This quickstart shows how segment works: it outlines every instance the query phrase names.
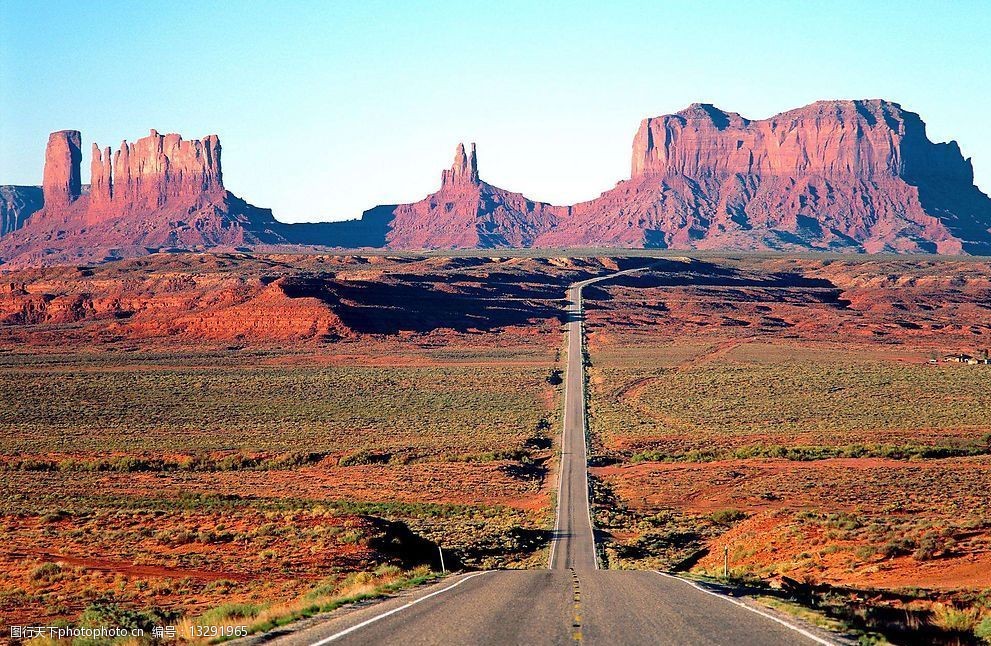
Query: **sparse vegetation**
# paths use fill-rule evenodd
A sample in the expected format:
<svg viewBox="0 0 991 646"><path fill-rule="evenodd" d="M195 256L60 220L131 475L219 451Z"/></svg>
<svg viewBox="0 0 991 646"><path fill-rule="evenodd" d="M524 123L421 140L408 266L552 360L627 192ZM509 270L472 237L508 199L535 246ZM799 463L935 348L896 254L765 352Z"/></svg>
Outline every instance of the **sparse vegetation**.
<svg viewBox="0 0 991 646"><path fill-rule="evenodd" d="M358 451L403 453L424 456L500 450L521 446L537 423L547 414L545 368L507 366L477 367L261 366L251 363L216 367L176 365L175 358L121 360L117 365L92 364L82 355L32 367L0 367L0 434L4 436L3 454L20 456L22 468L51 468L129 471L192 468L220 469L293 467L297 461L315 460L328 453ZM171 452L177 449L190 454L185 460L121 455L100 459L38 458L49 452ZM229 453L214 460L201 454L220 451Z"/></svg>
<svg viewBox="0 0 991 646"><path fill-rule="evenodd" d="M858 636L862 643L991 643L991 604L987 599L991 502L985 489L989 472L991 396L987 371L929 362L929 358L980 346L989 329L986 313L989 267L985 261L955 264L906 261L817 261L743 258L713 263L712 271L658 276L655 289L645 277L638 286L607 285L608 296L588 311L589 383L596 521L609 538L604 547L610 567L671 569L722 578L724 549L729 561L729 581L754 595L765 589L776 607L815 615ZM800 287L806 278L823 281L819 287Z"/></svg>
<svg viewBox="0 0 991 646"><path fill-rule="evenodd" d="M4 441L0 453L0 525L8 550L28 557L0 556L6 579L0 587L0 606L13 618L75 622L90 605L89 621L118 609L136 621L156 608L168 607L184 613L177 623L245 623L258 630L423 579L418 566L437 568L436 543L443 544L448 567L528 566L543 561L551 519L550 496L543 490L559 393L545 378L552 372L553 348L459 348L451 344L364 356L365 366L321 354L302 366L293 352L260 351L59 354L0 354L0 372L9 384L0 403ZM298 602L313 577L324 577L323 589ZM221 599L232 602L204 615L204 607Z"/></svg>

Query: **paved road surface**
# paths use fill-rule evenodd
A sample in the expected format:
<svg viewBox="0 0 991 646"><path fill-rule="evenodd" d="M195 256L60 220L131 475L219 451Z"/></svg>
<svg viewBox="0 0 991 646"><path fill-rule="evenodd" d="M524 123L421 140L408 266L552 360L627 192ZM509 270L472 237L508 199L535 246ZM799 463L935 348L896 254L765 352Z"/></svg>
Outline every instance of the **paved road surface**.
<svg viewBox="0 0 991 646"><path fill-rule="evenodd" d="M590 514L588 493L586 423L584 358L583 351L584 325L582 291L588 285L643 270L642 266L572 284L567 291L568 303L566 329L568 340L563 429L561 444L562 450L559 477L557 518L553 535L549 560L549 569L572 569L582 572L598 569L598 560Z"/></svg>
<svg viewBox="0 0 991 646"><path fill-rule="evenodd" d="M553 645L557 644L766 646L829 643L816 636L749 609L736 601L701 590L688 582L655 572L599 570L589 510L587 481L581 289L586 285L638 270L632 269L573 285L568 291L568 360L565 384L565 410L557 519L547 571L495 571L457 575L422 589L367 606L342 610L312 628L275 638L271 643L293 646L333 644L433 645L488 644Z"/></svg>
<svg viewBox="0 0 991 646"><path fill-rule="evenodd" d="M779 646L823 643L720 597L699 590L684 581L648 571L600 570L574 574L569 570L477 572L450 577L437 584L375 604L334 613L330 620L269 642L283 646L363 645L410 646L443 645L554 645L577 644L703 646Z"/></svg>

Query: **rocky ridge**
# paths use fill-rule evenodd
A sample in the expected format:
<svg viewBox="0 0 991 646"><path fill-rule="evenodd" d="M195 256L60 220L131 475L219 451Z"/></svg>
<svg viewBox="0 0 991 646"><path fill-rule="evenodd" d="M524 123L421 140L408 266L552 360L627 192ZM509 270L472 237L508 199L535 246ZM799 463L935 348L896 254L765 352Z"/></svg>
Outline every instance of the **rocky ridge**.
<svg viewBox="0 0 991 646"><path fill-rule="evenodd" d="M532 247L541 232L554 228L560 216L567 212L567 207L556 207L529 199L522 195L493 186L479 178L475 144L471 144L470 153L466 154L464 144L459 144L456 149L452 168L443 171L440 190L415 203L396 206L392 212L385 243L386 247L406 249Z"/></svg>
<svg viewBox="0 0 991 646"><path fill-rule="evenodd" d="M251 206L224 189L220 162L221 144L215 135L188 141L175 134L152 133L113 152L93 144L89 191L79 183L80 136L77 131L56 131L49 140L43 185L44 208L32 214L29 200L5 197L0 256L9 266L97 261L175 249L289 246L378 247L397 249L541 247L623 247L968 254L991 254L991 200L973 184L973 168L956 143L931 143L920 116L883 99L856 101L822 101L757 121L705 104L694 104L678 113L643 119L633 139L630 177L595 199L570 206L553 206L492 185L480 178L475 144L457 146L451 168L442 172L440 189L415 203L375 206L358 220L292 225L277 222L269 210Z"/></svg>
<svg viewBox="0 0 991 646"><path fill-rule="evenodd" d="M594 200L573 206L568 221L537 239L541 246L559 245L770 250L831 250L869 252L991 253L991 201L974 186L971 162L963 158L956 143L934 144L926 136L923 120L892 102L876 101L823 101L762 120L750 120L705 104L696 104L678 113L644 120L634 137L630 178Z"/></svg>

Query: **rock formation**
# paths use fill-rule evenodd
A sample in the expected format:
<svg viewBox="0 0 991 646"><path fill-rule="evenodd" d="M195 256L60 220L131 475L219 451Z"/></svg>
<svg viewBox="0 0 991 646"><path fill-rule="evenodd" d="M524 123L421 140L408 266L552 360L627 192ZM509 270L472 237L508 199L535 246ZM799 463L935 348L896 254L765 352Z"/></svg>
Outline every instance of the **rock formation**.
<svg viewBox="0 0 991 646"><path fill-rule="evenodd" d="M124 141L111 158L111 149L92 145L91 182L88 194L82 194L80 182L80 132L62 131L51 134L46 154L43 209L16 234L0 239L0 258L20 264L47 264L95 261L146 254L157 249L220 247L287 243L279 231L286 226L276 221L269 210L256 208L224 190L221 166L221 147L217 135L210 135L201 140L185 140L178 134L161 135L153 129L149 135L132 143Z"/></svg>
<svg viewBox="0 0 991 646"><path fill-rule="evenodd" d="M469 155L466 155L463 143L459 143L456 149L454 161L451 169L442 171L442 188L447 187L471 185L478 185L479 183L476 154L476 148L475 143L471 143L471 151Z"/></svg>
<svg viewBox="0 0 991 646"><path fill-rule="evenodd" d="M179 134L162 135L152 129L150 135L133 143L124 141L112 157L110 147L101 150L94 142L92 151L89 220L94 221L117 217L123 214L155 210L171 203L198 205L207 201L223 199L224 192L220 158L221 147L217 135L210 135L202 140L183 140Z"/></svg>
<svg viewBox="0 0 991 646"><path fill-rule="evenodd" d="M43 206L43 192L41 187L33 186L20 186L6 185L0 187L0 236L6 235L21 228L29 218Z"/></svg>
<svg viewBox="0 0 991 646"><path fill-rule="evenodd" d="M551 207L490 186L479 179L474 145L469 154L459 145L452 168L442 173L442 190L415 204L396 206L385 244L391 248L532 246L541 247L640 247L769 250L837 250L879 252L991 253L991 201L973 185L973 170L955 143L935 144L929 141L920 117L888 101L823 101L762 120L753 120L700 103L678 113L644 120L634 137L630 178L593 200L568 207Z"/></svg>
<svg viewBox="0 0 991 646"><path fill-rule="evenodd" d="M66 207L79 198L81 191L80 163L81 159L81 133L72 129L51 133L46 150L43 182L44 202L51 209L60 209Z"/></svg>
<svg viewBox="0 0 991 646"><path fill-rule="evenodd" d="M593 201L575 205L567 219L538 238L537 245L626 246L751 249L827 249L878 252L988 253L991 249L991 201L973 185L973 170L955 143L935 144L928 140L922 120L893 102L875 101L823 101L762 120L752 120L699 103L675 114L643 120L634 139L630 178Z"/></svg>
<svg viewBox="0 0 991 646"><path fill-rule="evenodd" d="M111 149L108 147L101 151L98 145L94 142L92 150L90 196L90 206L95 210L106 210L110 208L113 194L112 188L113 180L112 176Z"/></svg>
<svg viewBox="0 0 991 646"><path fill-rule="evenodd" d="M677 113L643 120L633 140L631 176L594 200L570 206L552 206L494 186L480 179L475 146L458 145L451 168L442 172L440 189L416 203L378 206L365 212L360 220L289 225L276 221L270 211L251 206L224 189L218 137L187 141L175 134L152 133L115 151L93 145L89 194L79 185L80 136L77 131L56 131L49 140L44 173L44 208L33 216L5 216L0 233L21 229L0 239L0 261L18 264L82 262L145 254L156 250L293 244L408 249L526 247L635 247L767 250L832 250L858 252L916 252L991 254L991 201L973 183L973 169L955 142L931 143L920 116L884 100L824 101L757 121L701 103Z"/></svg>
<svg viewBox="0 0 991 646"><path fill-rule="evenodd" d="M387 247L404 249L530 247L540 233L554 227L558 217L568 210L564 207L557 207L531 200L522 195L493 186L479 178L475 144L466 155L464 144L459 144L456 149L452 168L443 171L440 190L415 203L395 206L385 243Z"/></svg>

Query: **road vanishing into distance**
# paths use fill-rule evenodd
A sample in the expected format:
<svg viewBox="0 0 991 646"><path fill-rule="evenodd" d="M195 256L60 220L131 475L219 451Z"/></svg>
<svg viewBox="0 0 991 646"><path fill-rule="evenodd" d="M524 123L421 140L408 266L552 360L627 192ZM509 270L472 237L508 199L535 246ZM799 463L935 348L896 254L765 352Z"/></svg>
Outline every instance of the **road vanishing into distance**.
<svg viewBox="0 0 991 646"><path fill-rule="evenodd" d="M568 644L704 646L708 645L763 646L834 643L827 634L790 623L764 610L662 572L600 570L590 509L588 481L582 290L587 285L647 269L647 265L576 283L569 287L566 326L568 346L557 513L547 570L512 570L473 572L453 575L436 584L405 592L378 603L339 610L312 626L280 636L269 634L264 642L283 645L320 646L324 644L447 645L546 645Z"/></svg>

